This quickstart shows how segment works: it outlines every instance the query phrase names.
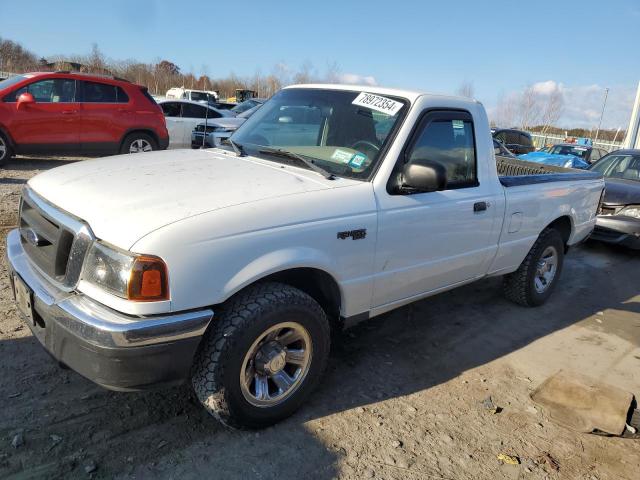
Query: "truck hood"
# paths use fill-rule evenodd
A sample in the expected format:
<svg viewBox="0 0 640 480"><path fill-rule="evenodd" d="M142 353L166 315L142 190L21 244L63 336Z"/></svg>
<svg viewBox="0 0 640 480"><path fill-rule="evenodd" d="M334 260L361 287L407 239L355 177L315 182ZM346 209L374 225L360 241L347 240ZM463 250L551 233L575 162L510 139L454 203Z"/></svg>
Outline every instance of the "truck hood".
<svg viewBox="0 0 640 480"><path fill-rule="evenodd" d="M312 171L251 157L240 157L220 150L176 150L129 155L123 155L79 162L53 169L33 177L27 184L38 194L54 205L86 221L98 238L127 250L143 236L168 224L210 211L272 198L331 188L348 186L360 182L344 179L328 180Z"/></svg>
<svg viewBox="0 0 640 480"><path fill-rule="evenodd" d="M545 152L531 152L531 153L520 155L517 157L523 160L546 164L555 166L564 167L567 161L571 161L573 168L587 168L589 164L577 156L571 155L552 154Z"/></svg>
<svg viewBox="0 0 640 480"><path fill-rule="evenodd" d="M602 203L614 205L628 205L632 204L636 205L640 204L640 181L625 179L609 178L605 177L605 195Z"/></svg>

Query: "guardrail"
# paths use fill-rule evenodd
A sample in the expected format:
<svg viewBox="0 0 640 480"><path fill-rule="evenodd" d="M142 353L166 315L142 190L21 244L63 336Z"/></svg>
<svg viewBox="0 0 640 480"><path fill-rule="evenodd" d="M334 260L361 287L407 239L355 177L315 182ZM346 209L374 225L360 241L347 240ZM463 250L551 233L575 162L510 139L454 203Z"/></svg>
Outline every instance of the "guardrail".
<svg viewBox="0 0 640 480"><path fill-rule="evenodd" d="M565 136L558 135L531 133L531 135L535 148L541 148L548 144L564 143L566 140ZM597 142L594 142L594 146L605 149L609 152L619 149L623 148L623 141L617 142L606 141L602 141L598 140Z"/></svg>

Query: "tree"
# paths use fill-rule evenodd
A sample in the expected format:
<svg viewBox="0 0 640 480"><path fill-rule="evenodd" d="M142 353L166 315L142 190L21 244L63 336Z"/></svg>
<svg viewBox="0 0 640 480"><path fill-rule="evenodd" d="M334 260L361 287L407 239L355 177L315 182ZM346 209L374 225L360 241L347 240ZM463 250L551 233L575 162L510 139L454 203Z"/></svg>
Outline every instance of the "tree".
<svg viewBox="0 0 640 480"><path fill-rule="evenodd" d="M541 111L541 105L540 96L536 90L531 85L526 87L520 97L519 106L519 119L520 127L524 130L528 129L539 122Z"/></svg>
<svg viewBox="0 0 640 480"><path fill-rule="evenodd" d="M544 134L548 133L550 128L560 119L564 105L564 97L560 89L556 89L550 93L546 99L542 112L541 118L543 127L541 133Z"/></svg>
<svg viewBox="0 0 640 480"><path fill-rule="evenodd" d="M464 81L458 88L456 92L456 94L463 97L472 98L474 97L474 89L473 82L468 81Z"/></svg>

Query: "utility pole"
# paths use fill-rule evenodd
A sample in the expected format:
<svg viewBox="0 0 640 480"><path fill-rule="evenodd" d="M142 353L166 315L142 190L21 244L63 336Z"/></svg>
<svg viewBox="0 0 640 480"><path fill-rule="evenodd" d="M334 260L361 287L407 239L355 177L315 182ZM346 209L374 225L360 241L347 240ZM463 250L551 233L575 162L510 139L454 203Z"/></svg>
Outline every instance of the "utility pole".
<svg viewBox="0 0 640 480"><path fill-rule="evenodd" d="M599 134L599 130L600 130L605 109L609 90L609 88L605 88L605 94L602 109L600 118L598 126L593 144L594 144L594 146L598 139Z"/></svg>
<svg viewBox="0 0 640 480"><path fill-rule="evenodd" d="M627 127L626 135L624 143L624 148L637 148L639 143L640 117L640 81L638 84L638 88L628 128Z"/></svg>

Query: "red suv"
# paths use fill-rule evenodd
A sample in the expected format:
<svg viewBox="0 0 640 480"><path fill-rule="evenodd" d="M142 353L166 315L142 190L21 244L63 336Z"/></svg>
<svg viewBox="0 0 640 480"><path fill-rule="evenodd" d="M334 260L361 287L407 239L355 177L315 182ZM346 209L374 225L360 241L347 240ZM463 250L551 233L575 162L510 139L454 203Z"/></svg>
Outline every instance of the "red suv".
<svg viewBox="0 0 640 480"><path fill-rule="evenodd" d="M117 78L65 72L20 74L0 82L0 165L15 153L24 154L60 154L97 155L121 153L133 153L168 148L169 138L163 112L144 87Z"/></svg>

